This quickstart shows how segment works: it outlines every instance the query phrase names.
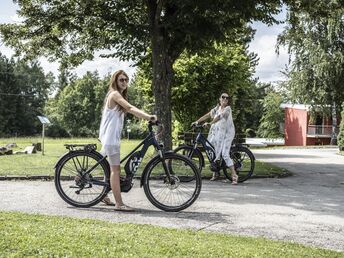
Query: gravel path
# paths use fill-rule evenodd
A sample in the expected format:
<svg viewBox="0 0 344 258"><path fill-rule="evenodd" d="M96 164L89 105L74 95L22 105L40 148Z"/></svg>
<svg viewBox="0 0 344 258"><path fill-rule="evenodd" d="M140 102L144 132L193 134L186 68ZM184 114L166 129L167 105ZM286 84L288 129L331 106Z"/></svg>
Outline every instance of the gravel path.
<svg viewBox="0 0 344 258"><path fill-rule="evenodd" d="M99 205L86 209L80 209L67 205L56 193L53 182L31 181L0 181L0 209L33 213L97 219L116 222L126 222L157 225L167 227L224 232L253 236L263 236L270 239L293 241L309 245L344 251L344 157L336 154L337 149L275 149L267 150L254 150L257 159L273 163L286 168L295 176L278 179L273 178L261 179L253 179L237 186L233 186L224 181L209 182L204 180L201 194L198 200L187 210L177 213L168 213L160 211L150 204L146 198L143 189L139 189L139 182L135 182L135 187L128 193L123 195L126 203L137 208L136 213L124 213L116 212L110 207Z"/></svg>

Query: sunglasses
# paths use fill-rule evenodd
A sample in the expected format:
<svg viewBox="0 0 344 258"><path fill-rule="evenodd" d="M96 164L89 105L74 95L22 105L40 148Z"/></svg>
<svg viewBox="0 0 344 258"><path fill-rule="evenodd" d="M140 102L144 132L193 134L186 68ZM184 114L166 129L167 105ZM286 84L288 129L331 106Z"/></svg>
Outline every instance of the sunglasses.
<svg viewBox="0 0 344 258"><path fill-rule="evenodd" d="M229 100L229 96L221 96L222 99L226 99Z"/></svg>
<svg viewBox="0 0 344 258"><path fill-rule="evenodd" d="M122 83L125 82L129 82L129 79L127 78L121 78L118 80Z"/></svg>

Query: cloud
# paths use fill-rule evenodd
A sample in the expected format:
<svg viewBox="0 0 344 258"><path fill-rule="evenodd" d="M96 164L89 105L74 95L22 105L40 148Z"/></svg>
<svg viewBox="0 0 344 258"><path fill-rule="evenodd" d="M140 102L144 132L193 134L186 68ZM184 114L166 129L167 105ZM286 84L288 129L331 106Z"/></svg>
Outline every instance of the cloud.
<svg viewBox="0 0 344 258"><path fill-rule="evenodd" d="M259 78L259 81L264 82L274 82L282 80L285 80L285 78L281 72L285 68L288 63L289 55L286 48L282 47L279 50L279 56L276 52L276 48L277 38L278 34L282 32L283 28L282 25L276 25L269 27L263 24L258 24L258 23L253 26L257 31L254 39L249 46L249 50L257 54L259 58L259 63L256 69L255 76Z"/></svg>

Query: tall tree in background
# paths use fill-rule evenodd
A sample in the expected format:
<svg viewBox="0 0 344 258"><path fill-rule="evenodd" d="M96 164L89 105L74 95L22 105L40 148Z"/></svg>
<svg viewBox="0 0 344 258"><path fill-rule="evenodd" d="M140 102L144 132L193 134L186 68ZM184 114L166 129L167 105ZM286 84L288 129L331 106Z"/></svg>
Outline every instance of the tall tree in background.
<svg viewBox="0 0 344 258"><path fill-rule="evenodd" d="M336 143L336 135L335 130L337 125L336 116L344 99L344 26L344 3L334 0L322 0L318 1L312 1L307 4L300 4L296 7L291 7L288 11L287 22L287 26L285 30L279 37L279 45L286 45L293 56L291 68L288 74L290 79L287 85L292 93L293 100L298 102L324 106L332 105L333 130L331 142Z"/></svg>
<svg viewBox="0 0 344 258"><path fill-rule="evenodd" d="M96 50L111 50L104 56L119 57L123 59L131 59L138 62L147 57L146 52L150 48L151 54L153 76L152 80L157 114L165 126L164 142L167 148L171 148L171 85L174 74L173 65L176 60L185 49L194 52L212 46L214 41L224 41L236 37L237 31L242 29L248 21L257 20L272 24L275 20L272 15L278 14L282 0L247 0L243 1L231 0L226 1L214 0L148 0L144 1L112 0L79 1L73 0L50 1L45 0L17 0L20 9L18 13L23 19L22 24L9 24L0 26L4 42L16 49L18 54L25 53L28 58L44 55L60 59L74 65L80 64L84 59L92 59Z"/></svg>
<svg viewBox="0 0 344 258"><path fill-rule="evenodd" d="M50 103L50 112L61 126L72 136L97 136L97 131L99 127L101 116L101 111L108 86L107 81L105 84L104 80L100 80L99 76L97 72L87 72L82 78L74 80L63 89L57 98Z"/></svg>
<svg viewBox="0 0 344 258"><path fill-rule="evenodd" d="M260 120L260 123L258 131L258 136L266 138L278 138L283 136L283 133L281 131L281 124L284 120L284 113L280 107L282 100L282 96L278 93L272 91L266 95L263 101L263 115Z"/></svg>
<svg viewBox="0 0 344 258"><path fill-rule="evenodd" d="M20 60L16 61L13 59L9 60L1 55L0 56L0 135L6 136L15 134L20 135L32 135L40 132L41 127L36 115L42 115L44 106L52 87L54 79L52 73L45 75L41 66L36 62L27 63Z"/></svg>
<svg viewBox="0 0 344 258"><path fill-rule="evenodd" d="M219 96L224 92L228 93L232 97L230 104L232 107L237 133L243 132L249 126L248 124L253 120L247 119L248 114L254 112L253 107L257 98L255 83L252 79L256 63L256 56L247 52L245 45L241 42L229 44L214 44L213 48L191 56L184 52L174 65L175 73L175 81L172 88L172 109L177 120L182 124L183 130L189 130L191 123L217 105Z"/></svg>
<svg viewBox="0 0 344 258"><path fill-rule="evenodd" d="M14 74L14 59L10 60L4 56L0 52L0 136L4 136L11 133L12 127L16 126L16 110L12 106L15 102L16 104L19 98L21 100L20 94L20 90L17 86L16 81Z"/></svg>

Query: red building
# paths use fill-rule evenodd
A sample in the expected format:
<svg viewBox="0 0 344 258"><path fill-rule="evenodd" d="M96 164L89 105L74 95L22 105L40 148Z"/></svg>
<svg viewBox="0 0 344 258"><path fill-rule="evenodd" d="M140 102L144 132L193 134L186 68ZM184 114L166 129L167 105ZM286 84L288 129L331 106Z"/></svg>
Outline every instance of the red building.
<svg viewBox="0 0 344 258"><path fill-rule="evenodd" d="M284 132L285 142L285 146L296 146L319 145L326 145L330 144L331 137L332 133L332 118L327 116L320 112L316 112L312 117L310 114L310 105L292 104L282 104L281 107L284 108L285 114ZM338 134L339 127L336 127L336 133ZM337 124L339 125L340 121L339 118Z"/></svg>

